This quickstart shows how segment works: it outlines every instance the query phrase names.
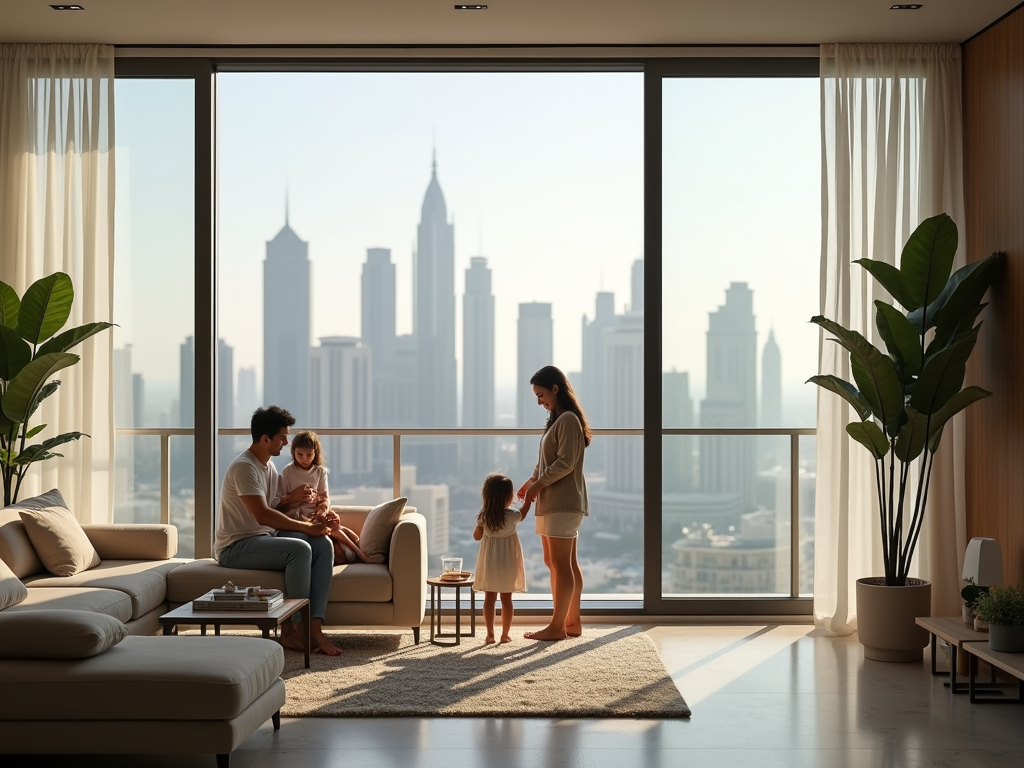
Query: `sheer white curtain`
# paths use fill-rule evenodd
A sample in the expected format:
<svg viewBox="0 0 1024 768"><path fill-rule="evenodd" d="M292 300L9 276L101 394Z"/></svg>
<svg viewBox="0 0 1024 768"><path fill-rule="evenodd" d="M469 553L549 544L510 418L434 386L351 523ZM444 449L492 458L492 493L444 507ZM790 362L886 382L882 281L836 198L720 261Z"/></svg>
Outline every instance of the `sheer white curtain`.
<svg viewBox="0 0 1024 768"><path fill-rule="evenodd" d="M874 299L892 300L854 260L865 257L897 265L903 244L921 220L944 211L957 223L961 241L954 269L963 265L966 236L962 184L961 64L959 45L829 44L820 48L822 151L822 185L821 314L861 333L881 347L874 330ZM848 634L856 628L855 582L859 578L883 574L873 462L866 450L849 439L844 426L857 418L843 400L830 393L818 391L816 520L815 524L814 619L818 626L834 634ZM932 580L933 610L944 616L959 614L959 573L965 545L964 437L962 414L946 429L933 471L929 501L916 558L916 576ZM823 334L819 349L819 370L853 381L847 353Z"/></svg>
<svg viewBox="0 0 1024 768"><path fill-rule="evenodd" d="M112 321L114 174L114 47L95 45L10 45L0 45L0 277L21 295L34 280L62 270L71 276L75 290L74 309L65 329L93 321ZM65 456L35 464L22 487L20 499L54 487L59 488L74 513L85 523L111 520L113 488L112 333L104 332L73 349L82 361L57 375L63 383L57 393L44 401L33 423L48 424L40 438L78 430L89 435L57 449Z"/></svg>

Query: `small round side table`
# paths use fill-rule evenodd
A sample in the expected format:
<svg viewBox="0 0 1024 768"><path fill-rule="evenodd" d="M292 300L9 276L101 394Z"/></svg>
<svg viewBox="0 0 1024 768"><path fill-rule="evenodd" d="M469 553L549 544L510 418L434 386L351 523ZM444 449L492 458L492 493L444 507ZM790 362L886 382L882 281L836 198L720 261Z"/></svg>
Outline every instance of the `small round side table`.
<svg viewBox="0 0 1024 768"><path fill-rule="evenodd" d="M460 645L462 637L470 637L475 636L475 602L474 579L471 575L465 579L458 581L443 580L439 577L428 577L426 581L430 588L430 605L431 619L430 642L436 645ZM455 589L455 632L442 632L441 625L441 588ZM470 595L470 630L467 634L461 631L461 592L462 588L468 588ZM454 638L454 642L440 642L435 638Z"/></svg>

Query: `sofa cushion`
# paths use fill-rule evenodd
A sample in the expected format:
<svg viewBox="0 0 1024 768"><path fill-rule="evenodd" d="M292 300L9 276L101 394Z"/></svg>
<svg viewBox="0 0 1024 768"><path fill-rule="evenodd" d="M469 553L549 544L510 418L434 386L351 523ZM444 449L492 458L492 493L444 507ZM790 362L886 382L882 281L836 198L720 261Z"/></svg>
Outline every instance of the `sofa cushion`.
<svg viewBox="0 0 1024 768"><path fill-rule="evenodd" d="M9 613L46 610L75 610L107 615L127 624L132 618L132 600L126 593L118 590L60 586L54 587L27 589L27 597L23 602L8 609Z"/></svg>
<svg viewBox="0 0 1024 768"><path fill-rule="evenodd" d="M166 560L174 557L177 552L177 529L174 525L130 523L132 524L86 524L82 527L102 560Z"/></svg>
<svg viewBox="0 0 1024 768"><path fill-rule="evenodd" d="M130 636L111 650L91 658L72 661L0 660L0 680L4 680L4 694L0 699L0 720L224 720L237 716L278 680L285 664L281 645L269 639L232 637L164 637ZM55 738L59 738L59 724L55 722Z"/></svg>
<svg viewBox="0 0 1024 768"><path fill-rule="evenodd" d="M359 546L367 556L370 563L385 563L389 554L392 535L399 518L404 511L407 501L407 497L399 497L376 506L370 511L361 529Z"/></svg>
<svg viewBox="0 0 1024 768"><path fill-rule="evenodd" d="M7 563L16 576L20 578L38 573L45 570L32 545L20 516L20 511L27 508L37 508L47 505L38 501L39 497L22 501L10 506L0 509L0 559Z"/></svg>
<svg viewBox="0 0 1024 768"><path fill-rule="evenodd" d="M4 561L0 560L0 611L20 603L27 597L27 589L10 568Z"/></svg>
<svg viewBox="0 0 1024 768"><path fill-rule="evenodd" d="M393 597L393 585L392 576L386 564L376 564L356 563L335 568L328 600L334 602L390 602Z"/></svg>
<svg viewBox="0 0 1024 768"><path fill-rule="evenodd" d="M166 600L166 575L186 561L180 559L155 561L122 561L110 560L104 561L97 567L70 577L37 576L24 580L29 589L61 587L89 587L115 590L128 594L132 605L132 619L136 619L164 604Z"/></svg>
<svg viewBox="0 0 1024 768"><path fill-rule="evenodd" d="M30 612L14 612L0 614L0 659L78 659L91 657L104 652L128 636L128 630L123 623L108 615L76 610L49 610Z"/></svg>
<svg viewBox="0 0 1024 768"><path fill-rule="evenodd" d="M179 566L169 573L167 579L167 600L172 603L183 604L199 597L209 591L221 587L230 580L237 586L246 586L259 585L265 588L274 588L284 590L284 570L233 569L222 566L213 558L202 558Z"/></svg>
<svg viewBox="0 0 1024 768"><path fill-rule="evenodd" d="M27 508L19 510L19 514L35 551L46 570L57 576L71 576L99 565L100 558L81 525L67 507L58 491L54 489L43 495L50 498L50 504L41 508Z"/></svg>

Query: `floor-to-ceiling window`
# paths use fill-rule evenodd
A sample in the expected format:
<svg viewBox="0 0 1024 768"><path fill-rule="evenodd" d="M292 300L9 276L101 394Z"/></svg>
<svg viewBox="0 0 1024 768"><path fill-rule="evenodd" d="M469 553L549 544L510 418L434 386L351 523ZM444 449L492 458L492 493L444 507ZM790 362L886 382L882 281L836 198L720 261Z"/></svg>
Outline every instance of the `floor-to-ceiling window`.
<svg viewBox="0 0 1024 768"><path fill-rule="evenodd" d="M427 517L431 571L442 554L462 555L471 569L477 546L471 537L483 478L491 471L507 472L518 486L531 472L545 416L527 382L536 369L552 362L568 374L597 434L585 460L591 507L579 544L588 601L627 600L654 612L754 612L809 592L813 561L813 394L802 383L814 372L818 336L806 321L816 312L820 206L817 81L807 64L737 77L758 64L729 65L731 78L661 63L617 65L617 71L429 71L284 71L205 61L196 80L118 79L118 140L134 158L154 139L167 142L140 179L118 193L119 238L128 211L132 245L119 248L119 296L135 313L117 338L121 383L118 458L124 480L117 519L168 519L180 525L183 554L209 554L219 476L247 442L248 418L259 404L282 404L323 438L334 503L374 504L401 492ZM531 596L549 592L547 572L529 518L521 530ZM216 101L197 95L216 69Z"/></svg>
<svg viewBox="0 0 1024 768"><path fill-rule="evenodd" d="M815 393L805 380L816 373L818 332L808 321L818 310L818 268L820 244L820 159L818 79L811 77L726 77L693 75L663 78L661 103L662 241L661 255L662 403L661 594L666 601L708 597L786 598L810 594L813 569L813 516Z"/></svg>
<svg viewBox="0 0 1024 768"><path fill-rule="evenodd" d="M178 555L187 557L195 555L195 409L194 352L195 330L195 87L192 79L121 77L115 83L117 180L115 217L114 390L116 441L115 522L173 523L178 529Z"/></svg>

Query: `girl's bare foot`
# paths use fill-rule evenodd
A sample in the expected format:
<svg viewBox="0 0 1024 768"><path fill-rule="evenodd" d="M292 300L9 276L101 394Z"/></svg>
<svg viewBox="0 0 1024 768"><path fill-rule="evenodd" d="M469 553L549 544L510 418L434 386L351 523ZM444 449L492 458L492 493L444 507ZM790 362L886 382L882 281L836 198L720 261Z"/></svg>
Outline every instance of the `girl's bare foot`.
<svg viewBox="0 0 1024 768"><path fill-rule="evenodd" d="M556 641L564 639L568 636L565 631L559 631L549 626L537 631L523 633L524 637L528 639L544 641Z"/></svg>
<svg viewBox="0 0 1024 768"><path fill-rule="evenodd" d="M484 641L485 646L487 644L491 644L495 643L495 638L493 634L487 634Z"/></svg>
<svg viewBox="0 0 1024 768"><path fill-rule="evenodd" d="M504 644L505 643L510 643L511 641L511 637L507 635L502 635L500 639L500 643Z"/></svg>

